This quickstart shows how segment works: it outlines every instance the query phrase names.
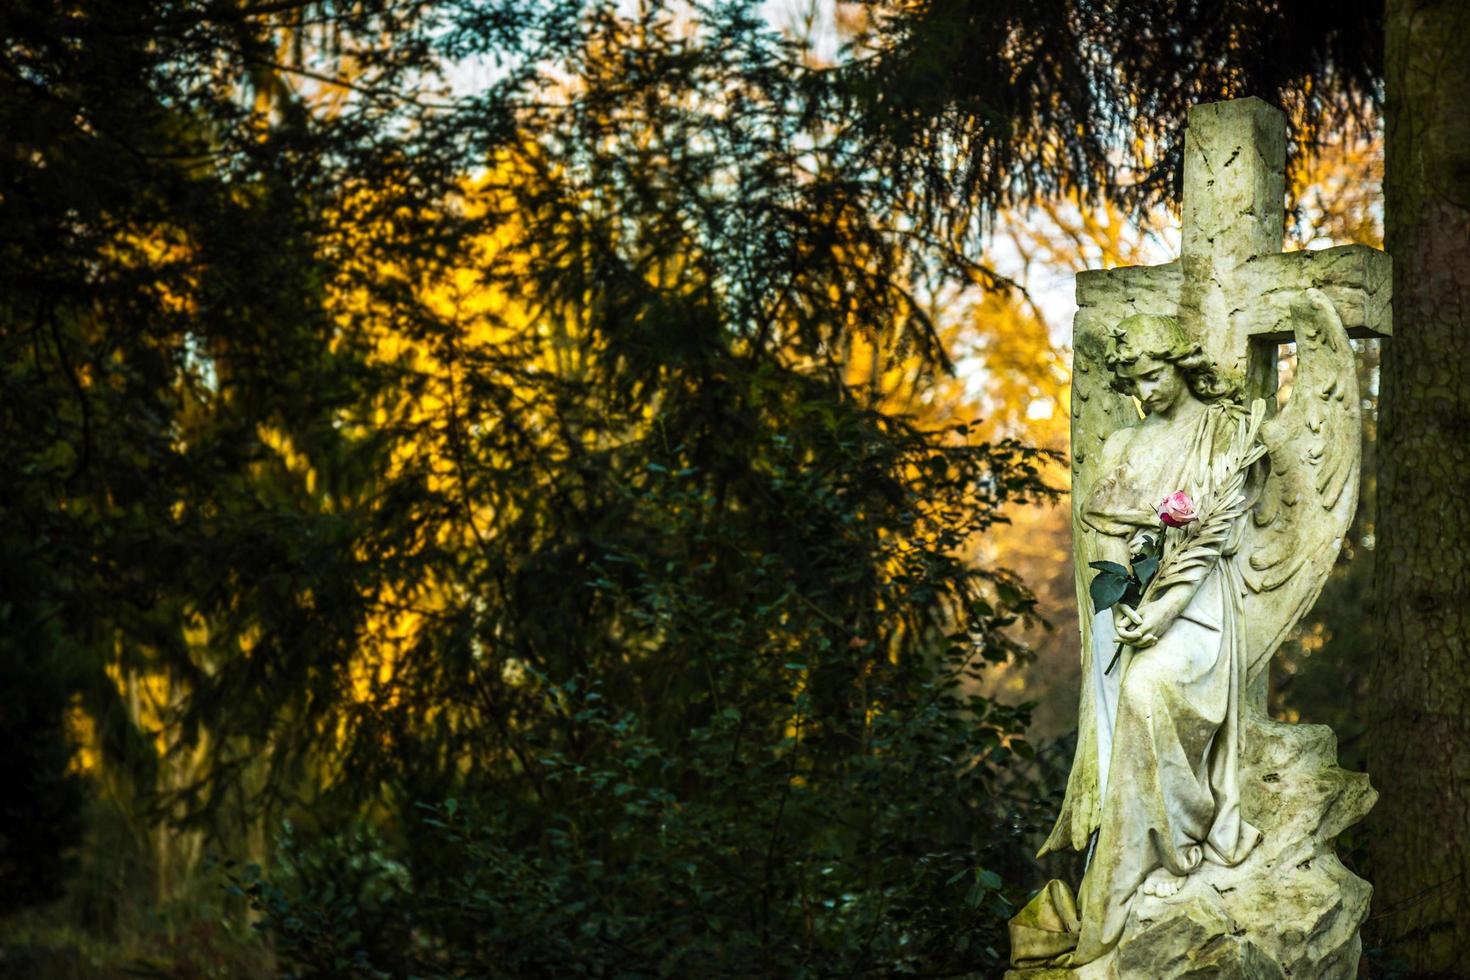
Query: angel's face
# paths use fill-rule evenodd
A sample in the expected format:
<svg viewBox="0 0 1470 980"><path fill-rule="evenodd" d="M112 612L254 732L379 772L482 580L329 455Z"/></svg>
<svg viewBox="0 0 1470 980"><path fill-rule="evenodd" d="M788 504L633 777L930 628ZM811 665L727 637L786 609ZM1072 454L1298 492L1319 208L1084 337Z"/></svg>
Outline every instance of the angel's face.
<svg viewBox="0 0 1470 980"><path fill-rule="evenodd" d="M1122 373L1132 384L1145 413L1169 416L1188 388L1185 379L1175 364L1144 354L1131 364L1124 367Z"/></svg>

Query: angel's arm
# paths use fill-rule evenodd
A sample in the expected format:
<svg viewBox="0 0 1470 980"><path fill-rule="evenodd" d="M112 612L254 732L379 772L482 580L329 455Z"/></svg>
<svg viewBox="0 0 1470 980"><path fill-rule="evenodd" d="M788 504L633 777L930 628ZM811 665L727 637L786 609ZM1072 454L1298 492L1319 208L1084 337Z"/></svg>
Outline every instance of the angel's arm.
<svg viewBox="0 0 1470 980"><path fill-rule="evenodd" d="M1106 439L1100 452L1100 469L1103 475L1095 484L1084 490L1086 495L1081 517L1084 522L1099 534L1098 543L1100 557L1122 563L1128 560L1130 542L1141 529L1157 527L1158 518L1146 501L1140 501L1136 490L1125 477L1124 464L1136 430L1132 426L1113 431Z"/></svg>

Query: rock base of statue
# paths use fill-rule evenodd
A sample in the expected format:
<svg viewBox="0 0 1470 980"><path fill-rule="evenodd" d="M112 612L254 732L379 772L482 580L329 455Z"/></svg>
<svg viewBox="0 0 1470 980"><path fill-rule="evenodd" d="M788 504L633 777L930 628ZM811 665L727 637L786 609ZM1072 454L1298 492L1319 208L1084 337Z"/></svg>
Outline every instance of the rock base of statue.
<svg viewBox="0 0 1470 980"><path fill-rule="evenodd" d="M1136 898L1119 944L1107 957L1077 969L1044 968L1008 971L1005 980L1169 980L1207 977L1228 980L1283 980L1288 977L1333 980L1356 977L1361 949L1359 930L1368 913L1372 886L1346 869L1335 855L1334 838L1366 815L1378 797L1365 776L1338 767L1335 735L1325 726L1281 723L1259 718L1248 723L1242 747L1244 812L1265 836L1244 863L1231 869L1207 864L1169 899Z"/></svg>

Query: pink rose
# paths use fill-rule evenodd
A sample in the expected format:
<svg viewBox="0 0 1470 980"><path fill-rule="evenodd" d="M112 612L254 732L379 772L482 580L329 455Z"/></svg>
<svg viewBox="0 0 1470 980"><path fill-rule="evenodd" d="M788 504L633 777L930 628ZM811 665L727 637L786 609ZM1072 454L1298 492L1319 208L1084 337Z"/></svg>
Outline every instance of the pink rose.
<svg viewBox="0 0 1470 980"><path fill-rule="evenodd" d="M1176 491L1165 498L1158 506L1159 519L1168 527L1179 528L1194 522L1198 517L1194 503L1187 493L1180 491Z"/></svg>

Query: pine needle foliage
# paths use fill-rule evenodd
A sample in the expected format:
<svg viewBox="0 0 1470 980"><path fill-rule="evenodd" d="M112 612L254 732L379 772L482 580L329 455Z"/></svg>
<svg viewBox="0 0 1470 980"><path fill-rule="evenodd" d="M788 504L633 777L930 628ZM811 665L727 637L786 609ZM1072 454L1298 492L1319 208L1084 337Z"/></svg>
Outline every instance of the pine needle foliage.
<svg viewBox="0 0 1470 980"><path fill-rule="evenodd" d="M875 139L853 124L846 82L764 24L756 5L244 3L9 4L0 111L13 143L0 161L5 455L16 469L0 519L28 574L34 642L65 651L66 683L33 689L74 722L91 777L139 816L237 853L288 814L297 824L276 872L240 874L288 970L303 975L833 975L992 972L1038 795L1019 711L972 694L978 672L1021 653L1008 630L1034 617L1033 598L1010 574L964 561L965 547L1015 506L1045 495L1033 450L884 412L843 379L848 337L863 337L921 381L948 367L926 301L940 282L992 285L987 273L925 228L907 180L878 166ZM444 76L449 63L486 65L483 89L457 93Z"/></svg>
<svg viewBox="0 0 1470 980"><path fill-rule="evenodd" d="M1382 101L1382 4L1364 1L1290 3L1273 0L1144 0L1135 3L1110 0L923 0L910 4L865 3L870 15L854 42L861 53L846 70L866 128L883 136L875 164L890 172L908 174L923 187L923 212L962 235L983 231L1000 208L1075 191L1088 199L1108 198L1138 212L1179 199L1186 111L1194 104L1255 95L1286 110L1291 123L1287 152L1294 157L1325 134L1372 128Z"/></svg>

